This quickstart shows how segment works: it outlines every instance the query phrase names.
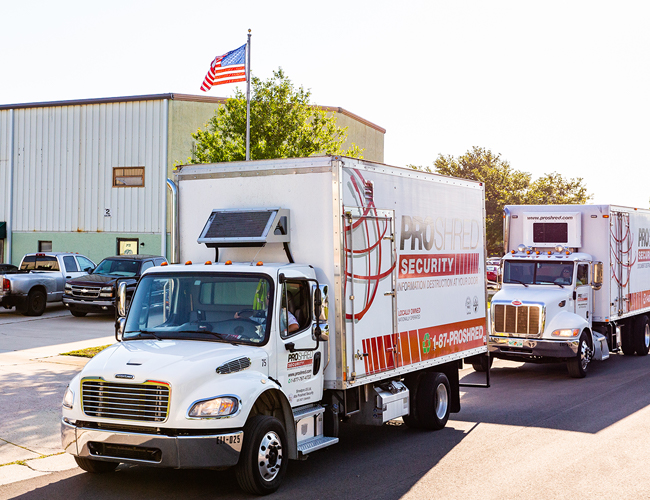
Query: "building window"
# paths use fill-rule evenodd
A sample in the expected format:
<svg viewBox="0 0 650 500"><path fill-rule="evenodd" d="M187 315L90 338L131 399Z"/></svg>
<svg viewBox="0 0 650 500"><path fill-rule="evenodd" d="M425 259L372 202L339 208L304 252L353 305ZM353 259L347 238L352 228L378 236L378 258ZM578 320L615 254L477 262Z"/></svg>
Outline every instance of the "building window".
<svg viewBox="0 0 650 500"><path fill-rule="evenodd" d="M129 255L138 254L138 249L139 239L121 238L117 238L117 255Z"/></svg>
<svg viewBox="0 0 650 500"><path fill-rule="evenodd" d="M113 170L113 187L144 187L144 175L145 167L115 167Z"/></svg>
<svg viewBox="0 0 650 500"><path fill-rule="evenodd" d="M39 240L38 243L38 252L52 252L52 241L43 241Z"/></svg>

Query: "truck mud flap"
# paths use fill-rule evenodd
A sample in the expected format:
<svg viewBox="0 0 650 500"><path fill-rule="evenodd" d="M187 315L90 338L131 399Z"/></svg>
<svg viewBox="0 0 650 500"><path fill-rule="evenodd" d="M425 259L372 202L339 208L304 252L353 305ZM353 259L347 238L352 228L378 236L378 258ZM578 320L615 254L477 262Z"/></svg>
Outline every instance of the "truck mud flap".
<svg viewBox="0 0 650 500"><path fill-rule="evenodd" d="M489 353L485 353L488 357L488 361L486 366L485 375L485 384L477 383L459 383L459 387L467 387L490 388L490 376L491 364L489 361ZM470 357L466 359L471 359Z"/></svg>

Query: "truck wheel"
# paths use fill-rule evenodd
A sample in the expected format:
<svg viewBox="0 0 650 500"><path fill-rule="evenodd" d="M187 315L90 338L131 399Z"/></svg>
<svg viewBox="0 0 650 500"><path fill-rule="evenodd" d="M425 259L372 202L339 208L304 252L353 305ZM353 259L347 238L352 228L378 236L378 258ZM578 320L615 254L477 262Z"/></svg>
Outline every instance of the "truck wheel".
<svg viewBox="0 0 650 500"><path fill-rule="evenodd" d="M27 308L23 315L32 316L41 316L44 312L46 308L46 296L44 292L39 290L33 290L29 292L27 300Z"/></svg>
<svg viewBox="0 0 650 500"><path fill-rule="evenodd" d="M418 418L423 428L430 430L438 430L444 428L448 420L450 411L450 393L451 393L449 380L445 374L436 372L427 372L423 374L419 384L417 398L417 408Z"/></svg>
<svg viewBox="0 0 650 500"><path fill-rule="evenodd" d="M279 488L288 465L288 457L284 453L287 441L285 431L280 421L274 417L262 415L258 415L249 419L244 428L244 436L242 452L236 470L236 476L239 486L245 491L252 494L263 495L274 492Z"/></svg>
<svg viewBox="0 0 650 500"><path fill-rule="evenodd" d="M624 355L629 356L634 355L635 351L635 348L633 340L634 334L634 324L629 320L623 324L623 330L621 334L621 349Z"/></svg>
<svg viewBox="0 0 650 500"><path fill-rule="evenodd" d="M85 317L87 314L87 312L74 309L70 309L71 314L75 317Z"/></svg>
<svg viewBox="0 0 650 500"><path fill-rule="evenodd" d="M644 356L648 354L650 346L650 323L647 315L643 315L638 317L634 324L633 341L635 351L637 355Z"/></svg>
<svg viewBox="0 0 650 500"><path fill-rule="evenodd" d="M91 459L82 457L74 456L75 461L80 468L87 472L94 473L104 473L111 472L115 470L119 464L118 462L108 462Z"/></svg>
<svg viewBox="0 0 650 500"><path fill-rule="evenodd" d="M474 358L473 358L471 363L474 370L478 372L487 372L491 368L494 358L490 356L484 355L480 355Z"/></svg>
<svg viewBox="0 0 650 500"><path fill-rule="evenodd" d="M567 362L567 367L570 377L575 378L583 378L586 376L587 368L592 356L592 352L587 339L587 335L583 332L580 337L577 356Z"/></svg>
<svg viewBox="0 0 650 500"><path fill-rule="evenodd" d="M415 429L420 429L423 427L418 416L417 409L418 390L422 373L415 372L405 376L404 381L405 384L409 390L410 411L409 415L403 415L402 418L405 424L409 427Z"/></svg>

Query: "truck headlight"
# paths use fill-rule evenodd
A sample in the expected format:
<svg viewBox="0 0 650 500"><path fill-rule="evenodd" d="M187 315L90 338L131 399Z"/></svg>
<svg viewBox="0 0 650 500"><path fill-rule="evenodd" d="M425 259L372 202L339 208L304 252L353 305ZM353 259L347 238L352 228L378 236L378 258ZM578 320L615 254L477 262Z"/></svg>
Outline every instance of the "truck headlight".
<svg viewBox="0 0 650 500"><path fill-rule="evenodd" d="M228 396L224 396L216 398L195 402L189 411L188 416L195 418L208 418L229 416L235 413L239 410L239 403L237 398Z"/></svg>
<svg viewBox="0 0 650 500"><path fill-rule="evenodd" d="M74 393L70 388L68 385L64 394L62 403L63 407L70 409L74 408L73 407L74 401Z"/></svg>
<svg viewBox="0 0 650 500"><path fill-rule="evenodd" d="M72 295L72 285L68 284L66 284L64 289L64 293L67 295Z"/></svg>
<svg viewBox="0 0 650 500"><path fill-rule="evenodd" d="M111 286L107 287L102 287L100 291L100 297L112 297L113 295L113 287Z"/></svg>
<svg viewBox="0 0 650 500"><path fill-rule="evenodd" d="M553 330L552 335L556 336L569 337L575 337L579 335L580 329L559 329L554 331Z"/></svg>

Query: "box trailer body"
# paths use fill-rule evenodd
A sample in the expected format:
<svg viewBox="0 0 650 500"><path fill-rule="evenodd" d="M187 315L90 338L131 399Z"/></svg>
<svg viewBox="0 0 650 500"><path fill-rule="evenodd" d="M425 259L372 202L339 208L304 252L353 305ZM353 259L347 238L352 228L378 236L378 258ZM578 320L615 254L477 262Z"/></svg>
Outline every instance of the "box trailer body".
<svg viewBox="0 0 650 500"><path fill-rule="evenodd" d="M342 420L375 426L401 416L410 425L435 429L445 425L449 412L460 411L458 370L465 358L481 356L487 352L484 216L484 187L479 183L344 157L322 157L184 166L177 172L180 261L187 263L148 270L141 280L126 320L121 321L119 348L141 349L152 357L150 343L163 346L170 332L163 328L155 330L156 339L138 340L129 336L149 281L192 276L192 282L183 293L169 294L162 307L173 308L183 298L213 335L190 343L204 345L206 363L213 369L204 383L187 384L180 369L141 374L132 380L162 380L172 388L167 418L159 427L199 429L210 437L228 431L228 437L214 439L229 450L213 454L221 462L205 462L200 467L236 465L241 486L248 491L263 493L277 488L283 472L275 455L263 466L245 464L258 450L257 427L271 426L286 451L282 458L299 458L338 441L338 426ZM95 456L82 445L91 439L116 442L114 437L76 428L71 422L90 417L73 404L64 410L64 436L64 446L88 467L88 460L129 462L128 457ZM221 299L213 299L224 284L238 282L239 290L255 288L251 312L264 317L264 327L238 324L227 305L236 302L236 286ZM187 418L191 403L220 394L230 394L238 411L224 419ZM114 376L115 369L91 362L70 386L83 394L82 380ZM215 337L224 334L240 347L239 358L229 343ZM241 341L247 330L257 330L259 337ZM220 282L204 293L202 286L212 279ZM180 350L180 339L165 352ZM291 331L292 317L298 329Z"/></svg>
<svg viewBox="0 0 650 500"><path fill-rule="evenodd" d="M496 357L534 361L567 360L572 375L582 377L591 359L608 359L610 351L646 355L650 341L648 315L650 308L650 211L613 205L552 205L548 206L505 206L504 230L505 256L503 260L503 287L493 298L490 350ZM535 273L535 278L521 276L528 268ZM570 277L568 281L559 275L564 268Z"/></svg>

